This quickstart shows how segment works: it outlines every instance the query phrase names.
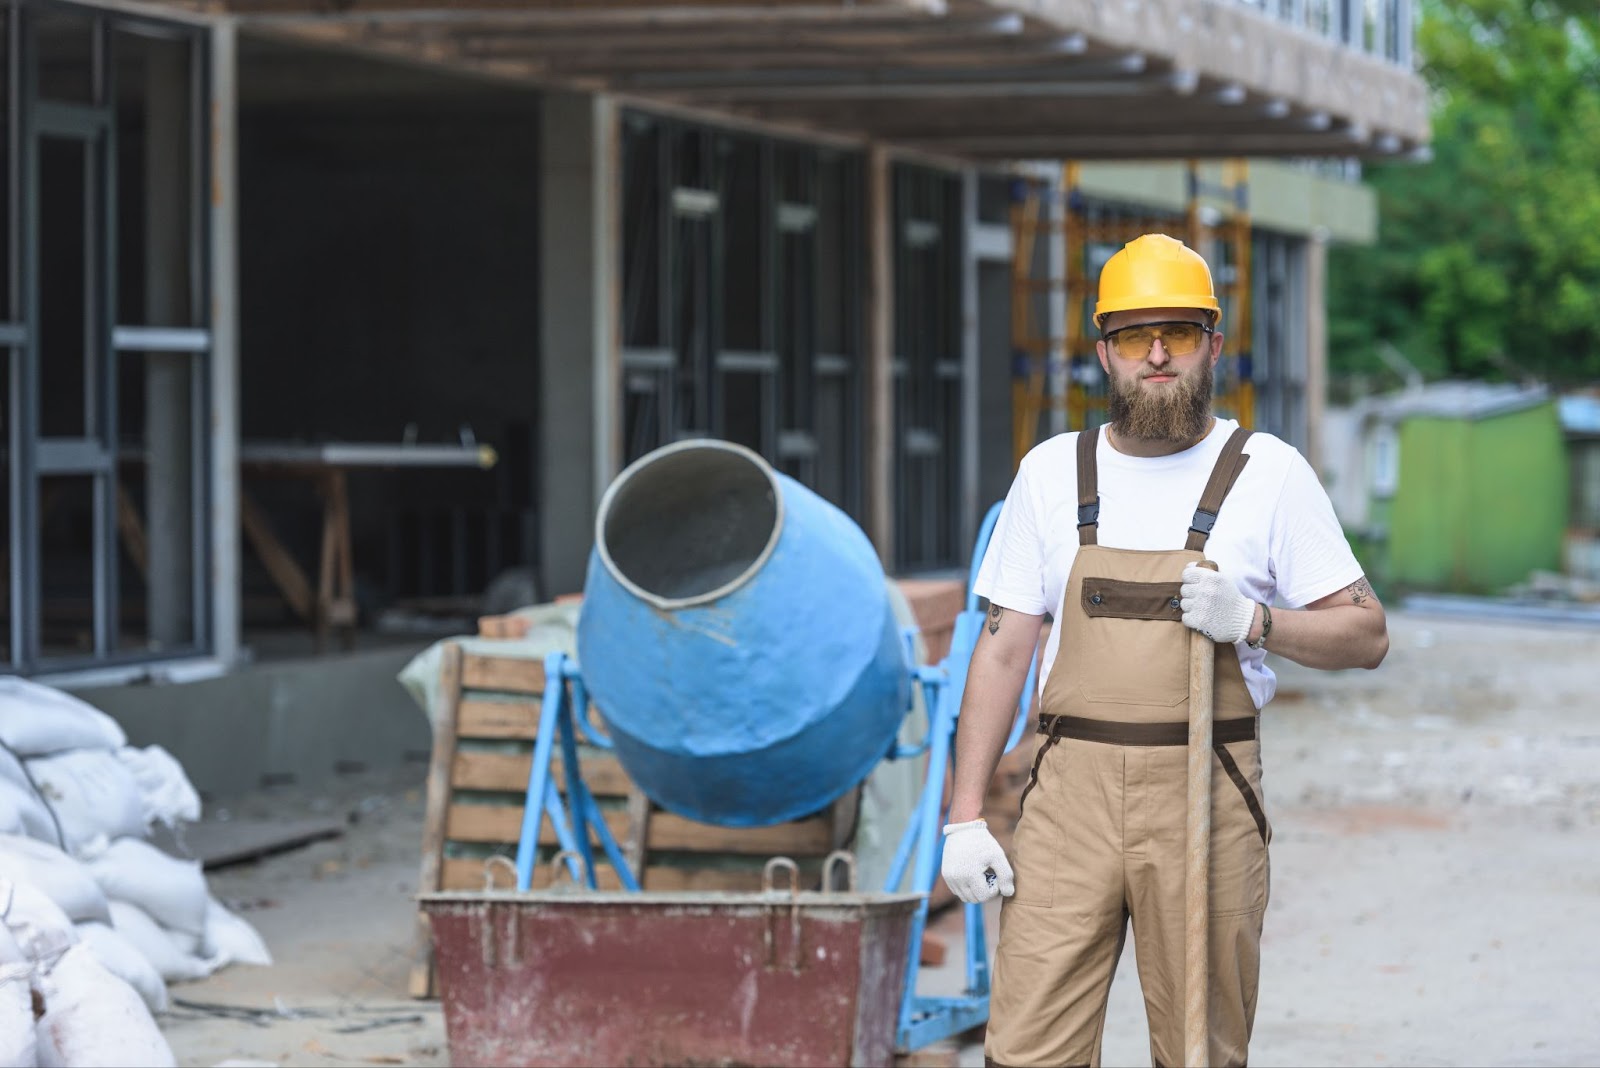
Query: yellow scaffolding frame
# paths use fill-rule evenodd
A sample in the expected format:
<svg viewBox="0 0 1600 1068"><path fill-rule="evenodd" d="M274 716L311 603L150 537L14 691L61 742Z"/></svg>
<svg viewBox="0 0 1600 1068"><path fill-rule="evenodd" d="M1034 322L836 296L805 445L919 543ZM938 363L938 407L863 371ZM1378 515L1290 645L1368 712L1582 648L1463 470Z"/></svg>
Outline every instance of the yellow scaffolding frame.
<svg viewBox="0 0 1600 1068"><path fill-rule="evenodd" d="M1089 247L1099 245L1119 246L1146 232L1182 230L1189 245L1205 254L1210 243L1219 244L1212 261L1226 322L1224 356L1220 368L1218 406L1248 428L1253 425L1254 391L1251 370L1251 223L1248 208L1248 162L1229 159L1222 164L1222 184L1210 187L1202 180L1198 161L1188 161L1188 203L1183 218L1122 216L1114 219L1092 219L1080 187L1081 164L1064 162L1054 180L1020 177L1014 182L1010 216L1012 247L1013 444L1015 464L1041 439L1040 419L1053 410L1065 409L1067 430L1086 429L1092 415L1104 415L1104 395L1090 389L1096 337L1089 312L1096 295L1098 276L1089 277ZM1048 255L1040 271L1038 238L1061 234L1066 259L1061 274L1053 277ZM1206 199L1227 205L1218 222L1207 222ZM1059 292L1063 305L1057 334L1049 300ZM1052 372L1067 377L1061 397L1050 395Z"/></svg>

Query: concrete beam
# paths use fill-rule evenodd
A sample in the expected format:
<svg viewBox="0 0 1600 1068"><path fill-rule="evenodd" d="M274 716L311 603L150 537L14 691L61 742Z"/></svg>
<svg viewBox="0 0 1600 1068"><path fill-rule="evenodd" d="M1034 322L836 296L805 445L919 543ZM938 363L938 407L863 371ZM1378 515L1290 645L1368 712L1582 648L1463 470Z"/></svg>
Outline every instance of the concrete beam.
<svg viewBox="0 0 1600 1068"><path fill-rule="evenodd" d="M329 15L322 0L232 0L225 7L236 15L249 16L252 22L323 17L354 23L403 19L423 23L482 22L487 15L551 29L587 29L648 28L684 25L712 26L732 22L779 25L795 22L861 24L903 21L911 17L940 18L947 12L946 0L865 0L847 5L816 0L699 0L687 5L674 0L605 0L601 4L580 0L472 0L471 4L453 5L447 0L349 0ZM191 8L207 6L210 0L180 0L173 6Z"/></svg>
<svg viewBox="0 0 1600 1068"><path fill-rule="evenodd" d="M1338 42L1298 31L1235 0L1143 0L1135 4L1109 4L1091 0L982 0L983 5L996 10L1014 10L1045 19L1062 29L1080 31L1097 43L1145 51L1205 77L1239 85L1248 91L1282 99L1301 107L1323 109L1345 120L1384 130L1413 143L1427 142L1430 128L1426 86L1410 69L1341 46Z"/></svg>
<svg viewBox="0 0 1600 1068"><path fill-rule="evenodd" d="M1297 29L1232 0L1146 0L1108 5L1098 0L962 0L896 7L703 7L658 3L647 13L630 3L578 6L550 0L535 12L492 6L453 12L373 8L371 14L269 19L262 23L321 42L426 62L490 78L585 91L782 122L804 135L829 134L964 160L1041 157L1128 158L1326 155L1400 156L1414 151L1429 138L1426 87L1410 69ZM919 132L930 128L989 140L936 142ZM1318 142L1301 136L1321 124L1331 136ZM1131 64L1091 77L1089 71L1106 62ZM305 0L235 0L291 6ZM1002 142L996 122L1017 139ZM607 30L630 47L611 46Z"/></svg>
<svg viewBox="0 0 1600 1068"><path fill-rule="evenodd" d="M1327 382L1327 327L1326 282L1327 242L1321 234L1315 234L1307 241L1304 302L1306 330L1305 347L1307 362L1305 393L1307 409L1307 430L1306 457L1321 474L1323 470L1321 456Z"/></svg>
<svg viewBox="0 0 1600 1068"><path fill-rule="evenodd" d="M147 475L144 488L147 541L146 582L150 639L165 649L181 648L193 642L196 608L193 570L195 534L193 419L191 356L185 353L149 352L143 358ZM193 323L190 295L190 198L202 192L190 183L189 126L191 75L188 49L153 46L147 51L144 81L145 153L145 302L143 322L148 325L186 327Z"/></svg>
<svg viewBox="0 0 1600 1068"><path fill-rule="evenodd" d="M893 372L895 304L893 258L892 158L886 146L875 145L868 149L866 173L867 305L867 343L865 373L865 528L886 568L892 569L894 560L894 380Z"/></svg>

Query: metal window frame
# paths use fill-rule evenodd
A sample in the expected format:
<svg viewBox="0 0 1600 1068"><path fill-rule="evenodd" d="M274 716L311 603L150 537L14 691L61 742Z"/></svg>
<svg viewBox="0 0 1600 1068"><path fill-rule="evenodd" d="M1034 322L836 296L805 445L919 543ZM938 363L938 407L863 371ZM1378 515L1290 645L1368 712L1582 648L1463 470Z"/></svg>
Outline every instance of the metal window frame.
<svg viewBox="0 0 1600 1068"><path fill-rule="evenodd" d="M1252 235L1252 297L1253 315L1257 428L1275 434L1303 452L1309 445L1309 371L1305 324L1307 312L1305 301L1306 240L1260 229Z"/></svg>
<svg viewBox="0 0 1600 1068"><path fill-rule="evenodd" d="M653 167L654 206L640 212L657 223L655 263L638 262L624 232L622 254L626 267L624 315L639 301L655 300L660 337L623 347L623 403L635 414L625 415L626 463L657 446L688 437L722 436L727 430L725 403L728 374L759 376L761 396L758 452L781 470L788 461L803 483L814 484L817 474L800 441L816 442L821 427L814 411L801 420L788 418L786 404L801 374L814 392L821 382L843 382L845 440L842 508L859 517L861 506L862 415L857 356L864 349L865 318L859 284L864 257L859 168L849 155L839 161L840 206L835 218L824 212L813 181L812 203L785 196L781 187L781 165L817 166L819 147L631 109L623 119L624 137L653 138L653 151L629 149L622 179L625 203L644 183L643 167ZM725 347L728 206L733 195L718 149L732 139L755 151L759 175L754 192L760 300L757 350L736 350ZM788 276L784 260L785 240L807 231L814 243L819 227L836 227L845 262L843 276L833 288L841 295L847 346L857 355L816 352L820 256L810 253L810 305L794 314L810 317L802 352L789 346ZM686 240L698 244L701 258L685 270ZM680 311L692 306L695 322L686 323Z"/></svg>
<svg viewBox="0 0 1600 1068"><path fill-rule="evenodd" d="M208 117L210 41L204 27L55 0L16 0L6 5L10 191L5 211L11 212L11 299L20 321L0 324L0 344L10 351L11 579L10 672L53 674L192 659L214 651L215 627L206 581L210 571L211 455L208 436L211 340L210 224L207 210L211 127ZM193 628L191 642L159 651L122 651L117 513L119 436L117 401L119 356L125 352L164 352L191 355L190 394L192 557L190 576ZM181 328L118 326L118 153L116 119L117 57L112 44L117 33L183 40L189 45L189 280L192 317L200 326ZM85 280L92 306L85 309L85 424L81 435L57 439L41 438L41 337L35 328L40 316L40 148L47 137L73 140L85 146L86 187ZM88 476L94 480L92 563L94 591L93 654L46 654L42 643L43 597L40 581L39 478L62 475ZM57 102L40 97L33 19L52 12L69 12L91 20L93 104Z"/></svg>
<svg viewBox="0 0 1600 1068"><path fill-rule="evenodd" d="M966 244L966 194L963 174L897 161L892 176L895 307L894 373L895 561L898 569L912 571L944 570L961 566L960 550L967 536L962 526L966 393L970 387L963 369L965 339L962 316Z"/></svg>

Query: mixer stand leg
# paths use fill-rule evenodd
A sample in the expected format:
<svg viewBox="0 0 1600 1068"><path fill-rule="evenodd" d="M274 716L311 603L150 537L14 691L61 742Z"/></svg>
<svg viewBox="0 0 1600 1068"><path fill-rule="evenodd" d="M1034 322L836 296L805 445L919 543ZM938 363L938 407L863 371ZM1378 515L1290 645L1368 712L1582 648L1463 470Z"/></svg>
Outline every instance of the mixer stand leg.
<svg viewBox="0 0 1600 1068"><path fill-rule="evenodd" d="M918 681L935 691L929 704L928 768L921 798L892 866L886 891L897 891L914 848L915 858L911 889L924 895L913 920L905 984L897 1033L897 1049L908 1053L986 1022L989 1014L989 980L983 911L980 905L965 906L966 991L961 997L924 997L916 995L923 933L927 923L928 897L940 872L943 840L941 829L946 814L943 796L946 773L952 761L957 718L969 659L984 617L978 611L964 611L956 620L949 656L936 668L918 670Z"/></svg>
<svg viewBox="0 0 1600 1068"><path fill-rule="evenodd" d="M637 891L640 887L584 781L577 751L568 680L573 674L563 653L555 653L546 659L546 679L517 852L517 890L529 891L538 854L539 830L547 811L572 878L594 890L597 884L593 851L588 837L591 827L617 872L625 890ZM561 744L569 799L573 812L572 824L568 822L566 807L551 775L555 745Z"/></svg>

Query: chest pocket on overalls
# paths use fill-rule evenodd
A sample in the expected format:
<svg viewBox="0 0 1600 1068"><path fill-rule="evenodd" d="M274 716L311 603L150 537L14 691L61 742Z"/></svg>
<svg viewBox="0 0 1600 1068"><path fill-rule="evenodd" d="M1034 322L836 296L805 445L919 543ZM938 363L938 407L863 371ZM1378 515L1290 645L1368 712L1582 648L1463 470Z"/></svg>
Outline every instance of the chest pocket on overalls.
<svg viewBox="0 0 1600 1068"><path fill-rule="evenodd" d="M1145 582L1085 576L1079 606L1084 618L1078 622L1083 633L1072 637L1083 667L1080 685L1086 698L1095 703L1169 707L1188 701L1188 629L1156 624L1182 623L1180 582Z"/></svg>

